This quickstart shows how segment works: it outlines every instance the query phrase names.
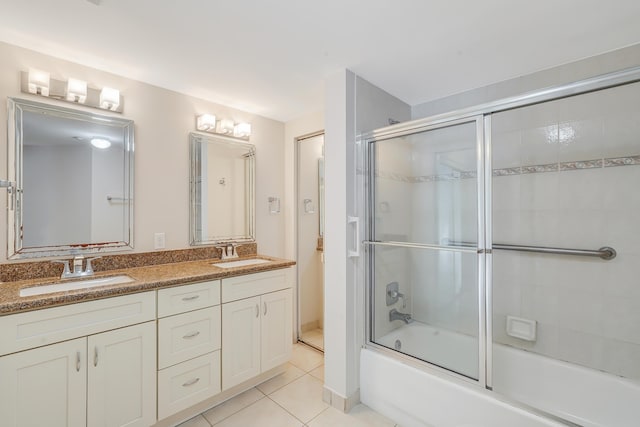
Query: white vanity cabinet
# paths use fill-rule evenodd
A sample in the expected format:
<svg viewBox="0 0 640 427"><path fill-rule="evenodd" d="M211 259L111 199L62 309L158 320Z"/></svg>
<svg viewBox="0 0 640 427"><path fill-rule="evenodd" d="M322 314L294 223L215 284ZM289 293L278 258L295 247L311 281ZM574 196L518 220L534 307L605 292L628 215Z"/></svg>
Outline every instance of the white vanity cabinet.
<svg viewBox="0 0 640 427"><path fill-rule="evenodd" d="M43 426L51 427L98 426L110 426L146 427L156 422L156 355L155 292L142 293L0 317L0 355L0 412L3 426L12 427Z"/></svg>
<svg viewBox="0 0 640 427"><path fill-rule="evenodd" d="M106 332L88 337L87 426L119 426L150 426L156 421L156 326L154 321Z"/></svg>
<svg viewBox="0 0 640 427"><path fill-rule="evenodd" d="M158 290L158 419L163 419L215 395L220 393L220 357L221 335L220 280L210 281Z"/></svg>
<svg viewBox="0 0 640 427"><path fill-rule="evenodd" d="M292 308L291 285L288 279L288 270L276 270L267 272L235 277L222 280L222 388L226 390L288 361L291 355L292 343Z"/></svg>
<svg viewBox="0 0 640 427"><path fill-rule="evenodd" d="M65 427L84 427L86 423L86 392L87 376L86 339L82 338L0 357L0 412L3 426L11 427L38 426Z"/></svg>

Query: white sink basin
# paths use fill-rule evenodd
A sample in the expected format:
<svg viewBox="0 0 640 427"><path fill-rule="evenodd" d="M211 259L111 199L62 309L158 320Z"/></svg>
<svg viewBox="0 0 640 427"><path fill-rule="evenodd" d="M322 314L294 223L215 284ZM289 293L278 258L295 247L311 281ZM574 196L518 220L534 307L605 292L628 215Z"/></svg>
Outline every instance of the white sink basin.
<svg viewBox="0 0 640 427"><path fill-rule="evenodd" d="M126 275L119 275L117 276L105 277L72 281L28 287L20 290L20 295L21 297L38 295L82 289L133 282L134 279Z"/></svg>
<svg viewBox="0 0 640 427"><path fill-rule="evenodd" d="M224 262L212 264L213 266L221 268L232 268L237 267L254 265L267 263L272 262L268 260L262 259L255 258L257 259L248 259L233 261Z"/></svg>

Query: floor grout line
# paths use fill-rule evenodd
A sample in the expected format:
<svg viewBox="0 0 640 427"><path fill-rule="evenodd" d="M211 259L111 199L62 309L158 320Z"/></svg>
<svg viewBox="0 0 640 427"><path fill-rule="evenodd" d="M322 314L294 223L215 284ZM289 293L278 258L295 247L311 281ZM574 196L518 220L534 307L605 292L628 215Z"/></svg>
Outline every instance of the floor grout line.
<svg viewBox="0 0 640 427"><path fill-rule="evenodd" d="M266 395L259 390L258 391L263 395L260 398L238 410L221 419L214 424L210 424L212 423L204 416L204 412L200 414L210 425L212 427L213 427L217 424L219 424L223 421L238 413L247 408L267 397ZM230 401L238 396L242 393L239 394L219 404L218 406ZM252 389L248 389L244 393ZM257 387L252 387L256 388L257 391Z"/></svg>
<svg viewBox="0 0 640 427"><path fill-rule="evenodd" d="M306 425L306 423L304 421L300 419L284 407L274 400L269 396L265 396L269 399L279 407L304 425Z"/></svg>

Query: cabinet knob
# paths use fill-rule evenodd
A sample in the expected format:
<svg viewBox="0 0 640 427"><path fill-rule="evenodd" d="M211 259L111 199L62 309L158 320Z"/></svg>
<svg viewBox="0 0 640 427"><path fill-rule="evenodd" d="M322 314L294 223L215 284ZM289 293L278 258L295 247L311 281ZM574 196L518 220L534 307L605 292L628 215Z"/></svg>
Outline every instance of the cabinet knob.
<svg viewBox="0 0 640 427"><path fill-rule="evenodd" d="M80 357L81 357L79 350L77 353L76 351L76 371L78 372L80 371L81 363Z"/></svg>
<svg viewBox="0 0 640 427"><path fill-rule="evenodd" d="M259 316L259 311L260 313L259 306L257 303L255 307L255 313L256 311L255 317L258 318Z"/></svg>
<svg viewBox="0 0 640 427"><path fill-rule="evenodd" d="M266 302L262 303L264 304L264 308L263 313L266 317L267 313L267 306Z"/></svg>
<svg viewBox="0 0 640 427"><path fill-rule="evenodd" d="M94 347L94 358L93 363L94 367L96 367L98 363L98 348L96 347Z"/></svg>

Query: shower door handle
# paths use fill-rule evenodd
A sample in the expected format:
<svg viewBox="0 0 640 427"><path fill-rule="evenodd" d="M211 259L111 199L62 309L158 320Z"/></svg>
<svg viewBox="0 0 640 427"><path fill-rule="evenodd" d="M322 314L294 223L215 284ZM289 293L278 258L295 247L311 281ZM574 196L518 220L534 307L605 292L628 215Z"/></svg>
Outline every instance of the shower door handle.
<svg viewBox="0 0 640 427"><path fill-rule="evenodd" d="M360 256L360 249L359 222L359 217L348 216L347 223L350 224L354 224L354 236L355 234L354 250L348 250L348 257L352 258L356 258Z"/></svg>

